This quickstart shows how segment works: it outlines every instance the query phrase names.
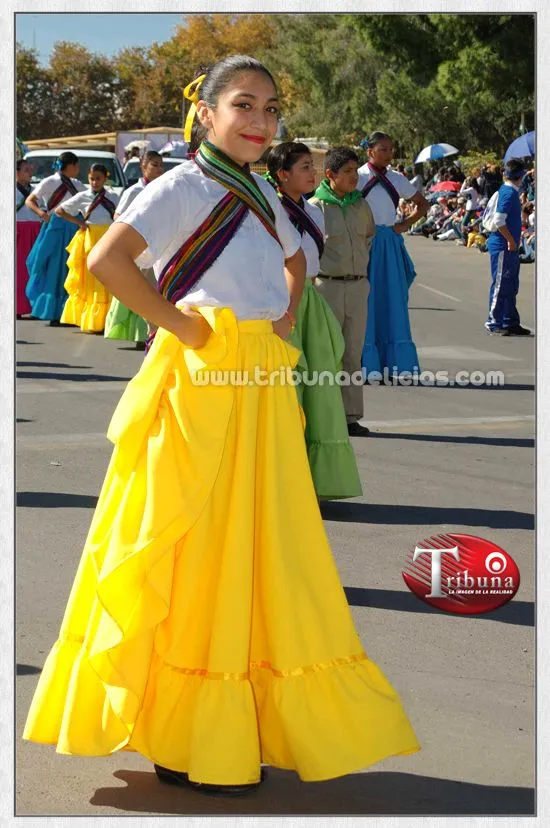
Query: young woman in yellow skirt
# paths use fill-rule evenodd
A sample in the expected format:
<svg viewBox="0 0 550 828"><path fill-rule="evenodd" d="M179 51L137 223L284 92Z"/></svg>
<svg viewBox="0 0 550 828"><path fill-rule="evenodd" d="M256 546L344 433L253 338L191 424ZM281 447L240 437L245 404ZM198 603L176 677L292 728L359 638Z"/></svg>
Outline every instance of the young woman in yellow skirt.
<svg viewBox="0 0 550 828"><path fill-rule="evenodd" d="M112 224L119 197L115 192L104 187L109 172L104 165L97 163L90 167L88 177L90 188L66 201L55 211L58 216L78 225L79 229L68 246L68 273L65 285L68 297L64 307L60 322L78 326L85 333L98 333L103 331L112 296L105 287L88 269L86 260L90 251Z"/></svg>
<svg viewBox="0 0 550 828"><path fill-rule="evenodd" d="M274 81L265 67L253 58L235 55L218 63L188 91L206 135L193 161L184 161L172 175L154 180L92 250L87 264L108 289L136 312L159 326L143 365L122 396L107 433L115 447L57 641L46 660L28 717L23 738L54 745L63 754L106 755L129 748L152 760L159 780L209 793L240 794L255 789L263 778L261 764L295 770L303 781L326 780L356 771L390 756L413 753L420 747L396 692L366 652L356 632L324 530L308 464L302 421L295 387L286 380L300 353L287 341L305 281L305 260L299 238L271 185L248 170L269 146L277 129L279 106ZM138 268L154 265L159 291L148 283Z"/></svg>

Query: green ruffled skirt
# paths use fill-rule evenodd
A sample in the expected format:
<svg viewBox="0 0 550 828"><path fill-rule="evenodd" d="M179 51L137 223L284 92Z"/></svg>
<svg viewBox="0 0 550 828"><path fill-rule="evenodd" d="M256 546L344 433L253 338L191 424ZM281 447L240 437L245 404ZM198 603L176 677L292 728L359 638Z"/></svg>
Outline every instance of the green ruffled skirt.
<svg viewBox="0 0 550 828"><path fill-rule="evenodd" d="M340 386L326 379L326 372L336 374L341 368L345 344L341 328L333 312L325 300L313 287L311 279L307 278L296 321L296 328L289 338L291 343L302 352L296 370L307 380L297 385L297 391L306 419L305 436L311 473L318 497L322 499L348 498L361 496L362 489L355 457L348 435L347 424ZM325 381L321 383L313 382L316 371L318 376L325 372Z"/></svg>
<svg viewBox="0 0 550 828"><path fill-rule="evenodd" d="M147 339L148 331L147 321L133 312L117 299L113 297L106 319L105 326L104 337L119 340L124 340L132 342L142 342Z"/></svg>

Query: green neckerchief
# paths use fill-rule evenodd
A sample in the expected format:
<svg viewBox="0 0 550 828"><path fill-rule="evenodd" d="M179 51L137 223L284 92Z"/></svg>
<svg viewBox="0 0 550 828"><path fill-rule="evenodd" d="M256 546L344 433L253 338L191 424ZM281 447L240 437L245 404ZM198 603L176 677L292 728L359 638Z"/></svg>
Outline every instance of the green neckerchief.
<svg viewBox="0 0 550 828"><path fill-rule="evenodd" d="M329 180L325 178L321 182L315 192L315 197L321 201L337 205L345 212L347 208L363 198L362 194L359 190L355 190L350 193L345 194L344 198L339 198L334 192L330 186Z"/></svg>

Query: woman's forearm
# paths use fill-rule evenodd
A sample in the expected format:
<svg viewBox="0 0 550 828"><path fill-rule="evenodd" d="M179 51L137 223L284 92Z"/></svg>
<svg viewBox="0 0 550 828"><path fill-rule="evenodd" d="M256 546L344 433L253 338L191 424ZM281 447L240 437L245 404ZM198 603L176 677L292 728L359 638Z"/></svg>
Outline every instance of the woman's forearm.
<svg viewBox="0 0 550 828"><path fill-rule="evenodd" d="M41 209L37 202L36 196L31 195L25 200L25 206L27 207L40 218L44 220L48 219L48 212Z"/></svg>
<svg viewBox="0 0 550 828"><path fill-rule="evenodd" d="M145 278L131 257L126 253L113 248L106 255L101 252L97 243L88 256L88 267L93 274L117 298L133 312L143 317L158 327L162 327L177 335L181 334L181 312L163 297L158 292Z"/></svg>
<svg viewBox="0 0 550 828"><path fill-rule="evenodd" d="M163 328L174 334L185 343L194 348L202 347L211 332L211 328L203 317L187 308L178 309L162 296L158 292L146 279L136 265L134 260L145 248L145 243L136 231L124 224L116 224L111 226L107 232L97 243L88 256L87 262L89 270L104 284L106 288L126 306L158 327Z"/></svg>
<svg viewBox="0 0 550 828"><path fill-rule="evenodd" d="M83 219L76 216L70 214L61 207L57 207L54 211L57 216L76 225L81 229L85 229L86 225Z"/></svg>
<svg viewBox="0 0 550 828"><path fill-rule="evenodd" d="M289 313L295 317L296 315L305 284L306 276L306 260L302 249L300 247L296 254L285 261L285 275L290 297L290 301L288 309Z"/></svg>

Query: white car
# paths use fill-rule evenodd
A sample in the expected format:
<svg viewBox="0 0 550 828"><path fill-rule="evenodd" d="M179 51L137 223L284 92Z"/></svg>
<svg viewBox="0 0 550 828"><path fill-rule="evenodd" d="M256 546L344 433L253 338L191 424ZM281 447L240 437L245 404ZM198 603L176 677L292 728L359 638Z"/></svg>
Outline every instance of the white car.
<svg viewBox="0 0 550 828"><path fill-rule="evenodd" d="M127 185L121 164L115 153L106 151L75 148L65 149L40 149L27 152L24 157L31 163L33 170L31 185L36 186L41 180L53 174L52 166L57 158L65 151L72 151L79 159L80 168L78 178L83 184L88 185L88 172L93 163L101 163L107 168L108 172L107 186L120 195Z"/></svg>
<svg viewBox="0 0 550 828"><path fill-rule="evenodd" d="M141 176L140 161L138 158L131 158L126 163L124 167L124 173L128 187L136 183ZM186 158L176 157L171 157L163 156L163 161L164 173L183 162Z"/></svg>

